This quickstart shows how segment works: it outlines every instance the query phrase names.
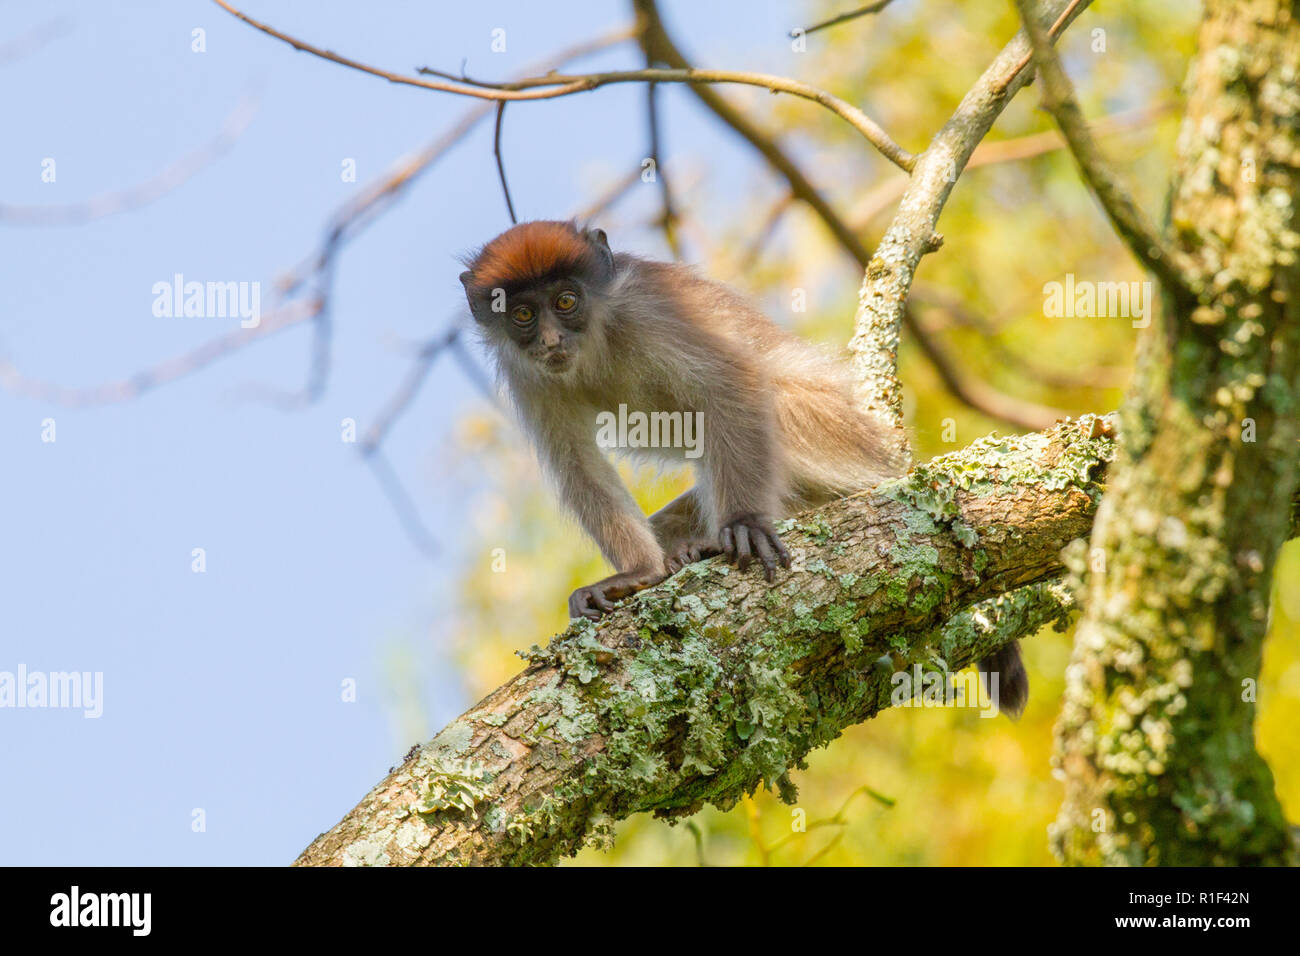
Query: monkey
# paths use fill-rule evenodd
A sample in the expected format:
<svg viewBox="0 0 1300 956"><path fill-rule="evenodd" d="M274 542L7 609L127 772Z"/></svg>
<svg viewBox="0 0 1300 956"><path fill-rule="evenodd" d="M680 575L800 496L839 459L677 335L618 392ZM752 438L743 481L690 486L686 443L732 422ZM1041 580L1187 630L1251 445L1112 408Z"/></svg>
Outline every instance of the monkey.
<svg viewBox="0 0 1300 956"><path fill-rule="evenodd" d="M616 572L570 594L569 616L597 620L619 601L697 561L721 555L744 572L756 559L769 583L791 560L772 522L904 474L908 464L900 431L860 409L844 367L819 349L773 322L743 295L689 267L612 251L604 231L569 221L534 221L517 224L464 258L460 278L480 340L558 495ZM596 440L598 416L625 408L641 412L694 414L703 427L696 460L682 447L619 448L620 453L694 466L696 485L646 518ZM1006 679L1011 661L989 658Z"/></svg>

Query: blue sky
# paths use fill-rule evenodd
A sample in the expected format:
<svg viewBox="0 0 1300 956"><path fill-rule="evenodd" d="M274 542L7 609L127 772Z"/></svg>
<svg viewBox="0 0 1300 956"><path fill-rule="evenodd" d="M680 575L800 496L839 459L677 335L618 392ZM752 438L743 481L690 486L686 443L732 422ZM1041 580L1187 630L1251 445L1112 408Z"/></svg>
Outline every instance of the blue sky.
<svg viewBox="0 0 1300 956"><path fill-rule="evenodd" d="M351 807L409 745L395 723L385 660L404 648L432 730L470 704L440 646L464 515L445 477L447 428L479 399L453 363L442 363L385 447L429 525L440 526L444 556L432 562L413 546L339 423L351 416L364 431L408 367L400 347L440 331L463 306L455 256L509 225L491 161L491 123L482 125L341 255L337 278L333 359L328 390L318 404L291 412L246 397L250 387L300 388L309 363L306 329L289 330L195 374L125 403L75 409L0 391L0 670L103 672L103 716L87 720L79 710L0 707L0 864L284 864ZM329 214L401 155L422 146L472 105L454 97L391 85L291 50L203 0L109 4L52 1L7 5L0 46L54 20L67 27L58 38L14 62L2 64L0 204L68 204L143 182L210 139L242 98L255 91L260 105L243 137L179 188L145 207L77 226L0 226L0 354L29 376L71 387L115 381L233 329L238 319L155 317L152 286L181 272L188 280L262 282L264 307L274 278L314 250ZM246 2L245 12L318 44L400 72L424 64L496 78L630 19L625 3ZM566 217L592 198L592 187L638 165L645 152L640 87L626 86L510 110L506 124L512 188L521 218ZM799 73L784 33L803 19L799 3L698 3L667 1L669 23L701 64ZM753 158L677 89L664 95L668 150L710 157L722 203L754 173ZM581 62L584 68L641 65L627 45ZM658 254L657 240L647 232L626 236L621 246ZM506 28L506 53L490 52L492 28ZM356 160L357 183L342 182L341 163ZM356 680L357 702L341 701L343 680ZM204 548L206 571L192 572L192 549ZM191 51L194 29L205 30L206 52ZM43 160L54 159L55 182L42 182ZM205 832L191 829L195 808L205 812ZM53 418L55 441L42 441L43 421Z"/></svg>

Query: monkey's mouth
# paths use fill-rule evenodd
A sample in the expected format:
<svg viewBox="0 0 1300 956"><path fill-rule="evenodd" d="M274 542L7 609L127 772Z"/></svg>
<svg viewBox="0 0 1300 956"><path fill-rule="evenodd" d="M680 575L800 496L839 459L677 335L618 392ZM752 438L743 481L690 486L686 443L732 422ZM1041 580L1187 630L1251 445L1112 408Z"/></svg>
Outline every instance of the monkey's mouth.
<svg viewBox="0 0 1300 956"><path fill-rule="evenodd" d="M571 354L567 352L551 352L542 360L547 369L557 372L564 371L571 364L572 358Z"/></svg>

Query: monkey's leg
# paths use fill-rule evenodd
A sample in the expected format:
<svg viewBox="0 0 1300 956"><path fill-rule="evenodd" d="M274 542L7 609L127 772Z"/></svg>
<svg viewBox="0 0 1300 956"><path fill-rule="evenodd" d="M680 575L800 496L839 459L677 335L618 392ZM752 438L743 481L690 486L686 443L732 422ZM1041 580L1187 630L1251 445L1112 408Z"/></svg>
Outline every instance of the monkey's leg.
<svg viewBox="0 0 1300 956"><path fill-rule="evenodd" d="M722 553L719 542L707 535L703 521L698 488L693 488L675 499L650 517L650 524L666 556L666 567L670 575L689 564L697 562Z"/></svg>

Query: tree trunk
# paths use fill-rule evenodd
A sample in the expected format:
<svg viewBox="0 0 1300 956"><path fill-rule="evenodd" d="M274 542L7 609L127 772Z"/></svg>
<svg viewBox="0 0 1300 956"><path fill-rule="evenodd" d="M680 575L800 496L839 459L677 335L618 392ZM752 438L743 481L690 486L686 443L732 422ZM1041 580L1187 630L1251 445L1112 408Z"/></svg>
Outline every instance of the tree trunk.
<svg viewBox="0 0 1300 956"><path fill-rule="evenodd" d="M1173 243L1193 262L1192 286L1201 290L1199 302L1183 303L1166 296L1162 318L1142 333L1135 388L1122 413L1120 452L1093 530L1084 605L1058 731L1057 759L1067 782L1067 797L1053 832L1054 848L1065 862L1095 864L1249 865L1291 863L1295 850L1266 765L1253 746L1254 686L1259 672L1275 559L1291 522L1300 435L1300 314L1296 196L1300 196L1300 29L1294 4L1270 0L1208 0L1189 80L1190 107L1181 133L1170 207Z"/></svg>

